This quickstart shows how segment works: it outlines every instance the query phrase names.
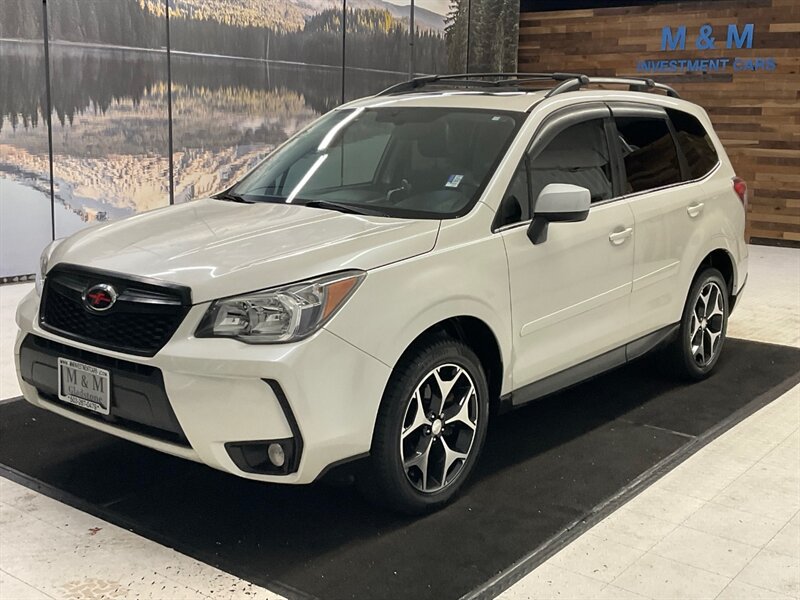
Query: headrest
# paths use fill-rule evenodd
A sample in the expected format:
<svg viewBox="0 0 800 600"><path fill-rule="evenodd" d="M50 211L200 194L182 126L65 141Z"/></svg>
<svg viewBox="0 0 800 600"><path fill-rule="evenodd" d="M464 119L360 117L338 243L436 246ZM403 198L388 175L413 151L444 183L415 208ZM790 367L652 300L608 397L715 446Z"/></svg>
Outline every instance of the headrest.
<svg viewBox="0 0 800 600"><path fill-rule="evenodd" d="M572 168L587 168L602 167L608 163L608 158L602 154L590 148L579 147L567 150L553 150L547 149L533 160L533 169L555 169L564 170Z"/></svg>
<svg viewBox="0 0 800 600"><path fill-rule="evenodd" d="M420 154L428 158L438 158L447 156L448 152L448 135L446 123L443 119L439 119L427 124L426 132L417 139L418 149Z"/></svg>
<svg viewBox="0 0 800 600"><path fill-rule="evenodd" d="M601 167L609 162L606 138L603 129L599 129L593 121L575 125L559 133L534 160L533 167L537 169L556 169Z"/></svg>

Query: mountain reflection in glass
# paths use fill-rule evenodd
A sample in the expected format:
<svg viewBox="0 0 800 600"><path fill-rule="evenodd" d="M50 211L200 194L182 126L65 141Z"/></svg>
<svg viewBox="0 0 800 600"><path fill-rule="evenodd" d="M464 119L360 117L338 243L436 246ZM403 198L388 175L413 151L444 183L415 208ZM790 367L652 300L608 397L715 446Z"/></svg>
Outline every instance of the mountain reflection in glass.
<svg viewBox="0 0 800 600"><path fill-rule="evenodd" d="M346 100L372 94L415 73L446 72L467 62L450 55L463 56L468 3L475 15L490 13L511 0L471 0L416 0L413 32L411 26L411 6L376 0L348 0L346 16L339 0L148 0L47 0L53 147L47 141L42 5L39 0L4 0L0 31L0 149L2 277L33 272L40 249L51 237L49 159L52 150L55 236L64 237L85 226L168 205L170 198L170 157L174 170L174 202L183 202L216 193L242 177L268 153L315 118ZM172 95L173 153L169 154L168 92ZM171 85L167 73L167 5L169 9ZM492 11L475 8L485 1Z"/></svg>

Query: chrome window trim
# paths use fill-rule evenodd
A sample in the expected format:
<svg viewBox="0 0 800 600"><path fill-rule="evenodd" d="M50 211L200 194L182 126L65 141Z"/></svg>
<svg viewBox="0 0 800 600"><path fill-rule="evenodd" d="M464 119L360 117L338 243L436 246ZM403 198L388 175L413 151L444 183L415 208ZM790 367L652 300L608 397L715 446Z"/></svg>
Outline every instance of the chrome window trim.
<svg viewBox="0 0 800 600"><path fill-rule="evenodd" d="M627 199L636 198L644 194L671 189L690 184L698 183L710 178L721 166L721 161L718 160L714 167L707 173L703 176L699 178L679 182L668 185L635 192L621 196L620 199Z"/></svg>
<svg viewBox="0 0 800 600"><path fill-rule="evenodd" d="M527 219L529 220L508 224L492 230L492 234L501 233L525 225L529 226L533 219Z"/></svg>

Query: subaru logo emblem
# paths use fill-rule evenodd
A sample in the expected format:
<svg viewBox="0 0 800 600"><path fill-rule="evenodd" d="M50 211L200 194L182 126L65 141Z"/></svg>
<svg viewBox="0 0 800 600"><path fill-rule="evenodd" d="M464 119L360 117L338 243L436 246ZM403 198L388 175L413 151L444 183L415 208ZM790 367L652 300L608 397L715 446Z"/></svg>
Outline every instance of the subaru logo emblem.
<svg viewBox="0 0 800 600"><path fill-rule="evenodd" d="M82 299L85 306L90 310L94 312L103 312L109 310L116 302L118 295L116 291L111 285L105 284L97 284L86 289L82 295Z"/></svg>

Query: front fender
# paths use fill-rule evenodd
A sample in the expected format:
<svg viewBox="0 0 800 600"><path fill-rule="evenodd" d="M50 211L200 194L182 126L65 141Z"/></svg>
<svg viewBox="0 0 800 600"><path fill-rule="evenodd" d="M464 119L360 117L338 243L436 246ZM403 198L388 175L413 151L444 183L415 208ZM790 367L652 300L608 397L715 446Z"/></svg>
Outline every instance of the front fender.
<svg viewBox="0 0 800 600"><path fill-rule="evenodd" d="M510 366L512 355L508 271L504 246L499 236L490 236L467 244L440 250L418 257L370 271L359 289L325 328L393 368L403 353L418 336L437 323L453 317L468 316L481 320L492 330L498 343L504 366L503 393L511 389Z"/></svg>

